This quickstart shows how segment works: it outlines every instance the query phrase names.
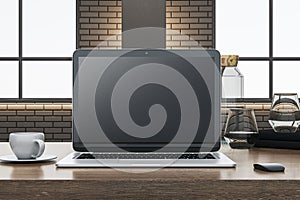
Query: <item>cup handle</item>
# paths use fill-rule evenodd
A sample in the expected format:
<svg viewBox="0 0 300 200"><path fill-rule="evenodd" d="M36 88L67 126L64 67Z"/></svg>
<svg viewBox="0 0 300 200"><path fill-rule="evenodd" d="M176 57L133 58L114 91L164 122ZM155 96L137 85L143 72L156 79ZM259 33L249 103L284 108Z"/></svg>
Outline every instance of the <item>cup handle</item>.
<svg viewBox="0 0 300 200"><path fill-rule="evenodd" d="M38 139L33 141L38 144L39 148L39 150L37 154L35 155L30 156L33 158L37 158L41 156L43 153L45 148L45 144L43 140Z"/></svg>

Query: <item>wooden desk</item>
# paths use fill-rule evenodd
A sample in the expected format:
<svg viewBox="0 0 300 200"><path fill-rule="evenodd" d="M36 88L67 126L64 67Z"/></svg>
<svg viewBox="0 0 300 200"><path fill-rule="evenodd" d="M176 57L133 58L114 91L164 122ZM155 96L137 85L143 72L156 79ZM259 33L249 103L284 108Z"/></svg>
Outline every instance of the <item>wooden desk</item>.
<svg viewBox="0 0 300 200"><path fill-rule="evenodd" d="M153 172L145 172L146 169L129 169L123 170L104 168L106 169L96 168L76 168L68 169L55 167L55 162L40 164L0 164L0 199L17 198L21 198L39 199L43 197L50 197L75 199L86 198L143 198L148 197L157 199L172 198L182 199L187 198L225 199L230 197L235 199L242 198L254 199L261 198L295 198L300 196L300 151L294 150L266 149L238 150L233 150L225 146L221 151L237 162L237 168L167 168L151 171ZM285 165L286 169L284 173L271 173L253 170L253 163L257 162L279 162ZM58 160L72 151L71 143L46 143L46 153L58 155ZM7 143L0 143L0 155L6 155L12 153Z"/></svg>

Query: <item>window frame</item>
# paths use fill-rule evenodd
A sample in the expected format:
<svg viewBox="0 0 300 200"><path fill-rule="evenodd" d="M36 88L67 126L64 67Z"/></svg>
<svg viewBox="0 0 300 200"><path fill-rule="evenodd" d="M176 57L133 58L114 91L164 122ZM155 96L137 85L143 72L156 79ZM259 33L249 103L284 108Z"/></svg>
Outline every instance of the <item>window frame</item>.
<svg viewBox="0 0 300 200"><path fill-rule="evenodd" d="M18 28L19 32L18 57L0 57L0 61L18 61L18 71L19 69L18 78L18 82L19 91L18 98L0 98L0 102L51 102L64 103L68 103L72 102L72 98L23 98L23 61L72 61L72 57L23 57L23 0L18 0L19 5L18 6L18 17L19 21ZM79 22L78 15L78 5L79 0L76 0L76 17L75 30L77 30L78 22ZM76 37L75 41L76 45L76 50L78 47L78 34L77 32L75 37Z"/></svg>

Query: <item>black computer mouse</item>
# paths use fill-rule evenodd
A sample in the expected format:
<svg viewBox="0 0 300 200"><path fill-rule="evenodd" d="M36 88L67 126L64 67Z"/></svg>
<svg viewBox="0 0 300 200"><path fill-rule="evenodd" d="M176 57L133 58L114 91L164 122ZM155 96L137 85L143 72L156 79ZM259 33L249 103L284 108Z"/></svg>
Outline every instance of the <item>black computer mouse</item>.
<svg viewBox="0 0 300 200"><path fill-rule="evenodd" d="M285 168L282 164L276 163L255 163L257 164L253 164L254 168L260 170L270 172L284 172Z"/></svg>

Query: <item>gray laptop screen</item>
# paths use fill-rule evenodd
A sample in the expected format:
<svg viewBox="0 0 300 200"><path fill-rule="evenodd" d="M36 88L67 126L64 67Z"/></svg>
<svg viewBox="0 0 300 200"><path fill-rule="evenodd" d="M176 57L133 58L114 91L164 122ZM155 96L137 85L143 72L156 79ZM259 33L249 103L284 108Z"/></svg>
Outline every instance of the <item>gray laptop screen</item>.
<svg viewBox="0 0 300 200"><path fill-rule="evenodd" d="M74 53L73 102L73 141L75 149L79 150L83 147L90 151L115 150L120 149L134 151L156 151L170 149L178 149L201 150L201 148L212 150L219 148L220 126L220 90L219 55L217 51L187 50L168 51L164 50L137 50L133 51L119 50L106 50L86 51L82 50Z"/></svg>

